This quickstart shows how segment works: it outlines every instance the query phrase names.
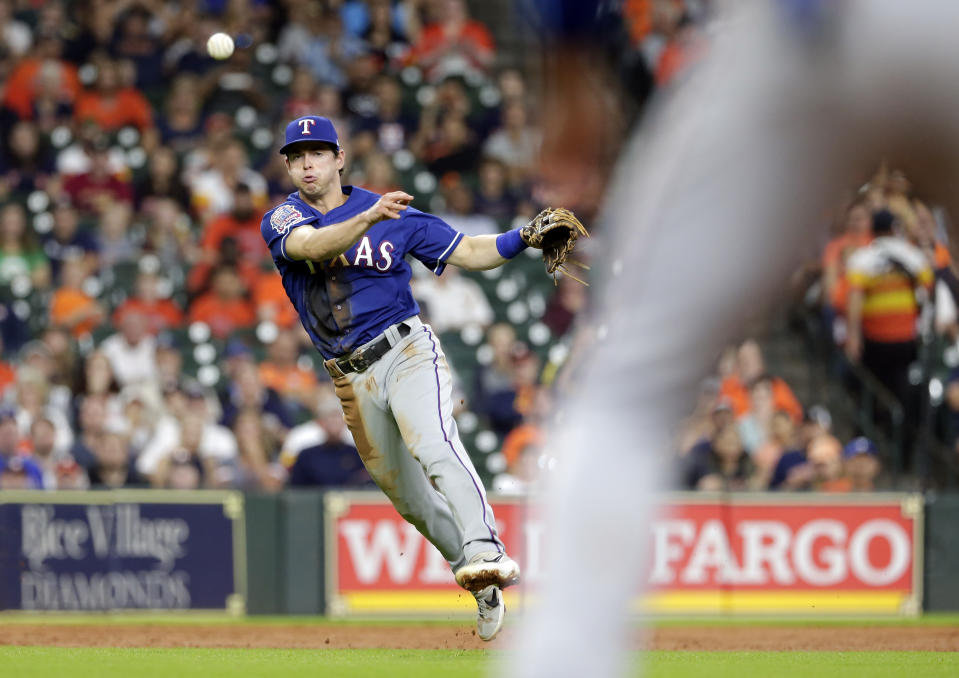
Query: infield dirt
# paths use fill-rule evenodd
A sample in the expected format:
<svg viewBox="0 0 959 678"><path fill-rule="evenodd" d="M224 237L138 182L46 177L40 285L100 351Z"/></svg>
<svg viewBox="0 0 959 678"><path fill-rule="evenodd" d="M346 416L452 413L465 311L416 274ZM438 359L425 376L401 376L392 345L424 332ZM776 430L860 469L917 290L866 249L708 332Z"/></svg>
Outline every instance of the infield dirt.
<svg viewBox="0 0 959 678"><path fill-rule="evenodd" d="M388 648L395 649L509 649L512 629L507 629L492 643L484 643L476 636L472 625L400 624L311 624L307 625L207 624L33 624L0 624L0 645L56 646L61 647L142 647L163 648L186 647L224 648L332 649ZM709 651L735 650L741 651L959 651L959 626L728 626L690 626L657 627L643 634L638 631L634 641L635 649Z"/></svg>

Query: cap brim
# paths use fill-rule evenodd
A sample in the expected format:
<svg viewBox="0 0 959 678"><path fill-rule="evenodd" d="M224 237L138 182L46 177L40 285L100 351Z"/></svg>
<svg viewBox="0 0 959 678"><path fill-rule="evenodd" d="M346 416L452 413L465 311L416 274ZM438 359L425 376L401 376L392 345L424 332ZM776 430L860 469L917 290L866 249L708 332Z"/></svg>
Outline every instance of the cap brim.
<svg viewBox="0 0 959 678"><path fill-rule="evenodd" d="M325 144L333 148L337 153L340 149L338 144L329 141L319 140L311 140L299 140L286 144L279 149L279 154L286 155L290 150L299 145L320 143Z"/></svg>

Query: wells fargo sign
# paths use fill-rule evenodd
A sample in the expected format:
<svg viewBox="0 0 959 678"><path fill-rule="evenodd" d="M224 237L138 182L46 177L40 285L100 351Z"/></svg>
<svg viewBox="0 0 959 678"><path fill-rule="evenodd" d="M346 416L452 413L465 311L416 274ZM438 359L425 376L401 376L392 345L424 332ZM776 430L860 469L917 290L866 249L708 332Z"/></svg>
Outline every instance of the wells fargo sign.
<svg viewBox="0 0 959 678"><path fill-rule="evenodd" d="M921 607L922 503L916 495L873 495L860 499L823 495L742 495L723 501L700 495L677 495L667 501L645 536L649 547L646 572L637 574L637 583L645 584L646 595L637 599L637 610L658 613L862 613L917 614ZM327 599L330 614L424 612L474 609L472 598L456 587L448 566L440 554L379 495L333 493L326 498ZM534 595L547 565L542 558L542 523L522 500L492 501L504 543L523 568L523 585L507 589L507 602L515 607Z"/></svg>

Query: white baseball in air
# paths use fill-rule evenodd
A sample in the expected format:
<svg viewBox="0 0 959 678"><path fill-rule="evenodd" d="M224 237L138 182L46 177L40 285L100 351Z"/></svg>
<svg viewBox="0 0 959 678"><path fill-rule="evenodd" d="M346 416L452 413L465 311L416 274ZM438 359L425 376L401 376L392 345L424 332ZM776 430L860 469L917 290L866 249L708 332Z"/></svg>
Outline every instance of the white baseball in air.
<svg viewBox="0 0 959 678"><path fill-rule="evenodd" d="M210 36L207 42L207 49L210 56L215 59L222 60L229 58L232 54L234 50L234 41L227 33L219 32Z"/></svg>

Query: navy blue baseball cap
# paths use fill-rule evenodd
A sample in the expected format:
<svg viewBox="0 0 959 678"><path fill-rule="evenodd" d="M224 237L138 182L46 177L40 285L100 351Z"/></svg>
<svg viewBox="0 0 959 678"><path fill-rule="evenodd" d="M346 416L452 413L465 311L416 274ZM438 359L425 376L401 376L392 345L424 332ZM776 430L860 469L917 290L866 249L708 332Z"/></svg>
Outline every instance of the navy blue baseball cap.
<svg viewBox="0 0 959 678"><path fill-rule="evenodd" d="M321 116L304 116L294 120L286 126L285 143L280 149L279 154L287 154L295 144L306 142L321 142L331 144L339 151L339 146L337 134L333 124L329 119Z"/></svg>
<svg viewBox="0 0 959 678"><path fill-rule="evenodd" d="M844 448L843 455L846 458L850 458L859 454L878 455L878 449L875 443L868 438L861 436L850 441Z"/></svg>

